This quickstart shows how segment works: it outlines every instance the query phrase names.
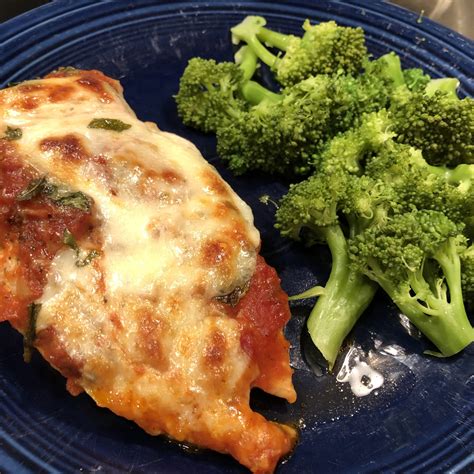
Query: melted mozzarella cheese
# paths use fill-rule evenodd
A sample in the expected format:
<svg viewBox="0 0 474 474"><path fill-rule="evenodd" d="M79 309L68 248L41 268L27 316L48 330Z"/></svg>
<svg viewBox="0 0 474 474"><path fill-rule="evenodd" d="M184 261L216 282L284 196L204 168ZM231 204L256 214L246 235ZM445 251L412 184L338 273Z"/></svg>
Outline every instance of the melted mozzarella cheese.
<svg viewBox="0 0 474 474"><path fill-rule="evenodd" d="M190 142L138 120L123 99L120 86L80 72L67 77L55 77L26 84L24 91L39 97L37 107L20 111L21 85L0 95L0 125L23 128L23 135L18 145L26 162L51 181L85 193L93 199L95 212L100 223L101 253L89 266L77 267L75 253L69 249L59 252L52 262L37 321L37 334L52 328L60 346L82 373L77 382L98 404L135 421L151 434L165 433L172 437L233 454L241 462L258 472L270 472L280 456L291 449L295 438L294 430L267 421L248 407L249 388L258 375L258 368L241 346L241 326L213 302L213 298L245 286L254 273L260 240L250 209L219 176ZM132 126L123 132L87 128L93 118L114 118ZM281 380L282 392L293 400L295 396L290 376ZM81 79L94 86L96 93L78 85ZM68 96L63 100L53 101L55 90Z"/></svg>

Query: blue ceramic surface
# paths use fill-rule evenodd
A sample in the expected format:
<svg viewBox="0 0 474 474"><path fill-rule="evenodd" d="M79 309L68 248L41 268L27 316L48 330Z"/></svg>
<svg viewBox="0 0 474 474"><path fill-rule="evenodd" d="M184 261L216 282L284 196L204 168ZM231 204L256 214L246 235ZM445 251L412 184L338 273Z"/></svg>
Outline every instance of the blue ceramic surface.
<svg viewBox="0 0 474 474"><path fill-rule="evenodd" d="M271 27L296 34L303 20L322 21L332 19L345 25L365 27L369 49L376 56L393 49L401 56L405 66L420 66L433 76L458 76L462 95L474 95L474 43L428 20L417 22L418 15L380 1L249 2L81 1L57 1L0 25L0 85L42 75L61 65L99 69L123 82L127 100L142 120L156 121L163 130L175 132L192 140L253 209L262 236L264 257L279 270L284 288L292 294L316 283L324 283L329 267L329 256L323 248L308 249L281 239L272 227L273 210L259 202L259 196L266 193L277 199L285 190L288 184L258 175L234 178L217 159L214 139L184 127L177 117L172 95L177 91L178 80L189 58L198 55L222 60L233 58L227 29L248 14L263 14ZM299 399L293 406L259 392L252 395L253 406L270 418L297 424L301 429L300 441L293 455L279 467L279 473L469 472L474 462L474 398L474 346L467 348L462 355L443 360L421 355L427 345L422 339L410 336L400 323L396 309L380 292L349 338L374 358L377 369L386 377L384 387L364 398L355 398L347 387L326 374L322 376L304 331L304 322L311 307L311 301L295 304L287 333L292 343L291 357ZM0 327L0 471L7 473L46 472L84 472L237 473L246 471L229 457L206 451L192 452L161 437L150 437L133 424L97 407L86 395L74 398L66 393L64 379L36 355L30 365L23 364L21 337L4 323ZM391 354L383 348L397 343L397 354Z"/></svg>

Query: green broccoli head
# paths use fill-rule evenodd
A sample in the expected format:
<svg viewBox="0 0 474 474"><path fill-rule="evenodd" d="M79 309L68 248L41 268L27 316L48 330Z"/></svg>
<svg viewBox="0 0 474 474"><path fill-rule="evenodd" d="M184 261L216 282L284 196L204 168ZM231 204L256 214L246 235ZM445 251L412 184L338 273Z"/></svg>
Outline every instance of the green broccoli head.
<svg viewBox="0 0 474 474"><path fill-rule="evenodd" d="M290 176L304 176L309 174L312 168L312 157L321 147L329 130L331 100L328 96L329 79L324 76L304 81L294 88L283 91L280 102L263 101L236 119L219 128L217 132L217 146L220 156L229 163L229 167L238 175L251 170L258 170L269 173Z"/></svg>
<svg viewBox="0 0 474 474"><path fill-rule="evenodd" d="M391 131L391 121L388 114L384 109L376 113L365 114L361 116L358 126L336 136L327 142L321 152L314 157L314 165L316 169L326 173L343 173L356 174L361 175L364 171L364 164L367 158L375 152L388 141L391 141L394 135Z"/></svg>
<svg viewBox="0 0 474 474"><path fill-rule="evenodd" d="M266 21L263 17L249 16L231 29L234 40L246 42L260 59L274 70L277 80L285 86L293 85L311 76L322 74L332 75L337 73L352 74L358 73L367 57L364 33L361 28L344 27L338 25L333 21L325 22L312 26L307 19L303 26L305 33L301 38L293 35L285 35L265 28ZM273 54L265 47L264 43L286 52L282 57Z"/></svg>
<svg viewBox="0 0 474 474"><path fill-rule="evenodd" d="M231 117L237 115L248 108L247 104L239 94L239 89L243 82L243 73L236 63L228 62L218 63L213 59L191 58L180 80L179 92L175 97L178 113L185 124L206 132L216 131L219 126Z"/></svg>
<svg viewBox="0 0 474 474"><path fill-rule="evenodd" d="M422 92L414 92L402 101L395 101L391 108L394 125L394 129L397 134L397 141L411 145L423 151L423 155L430 164L437 165L455 166L462 163L474 163L474 99L466 98L461 100L453 98L449 92L438 90L432 96Z"/></svg>
<svg viewBox="0 0 474 474"><path fill-rule="evenodd" d="M413 210L413 211L392 216L385 225L371 226L349 241L349 255L352 267L363 273L378 283L389 295L399 308L438 348L443 356L453 355L461 350L474 340L474 331L468 320L462 296L460 256L466 249L466 239L462 233L464 225L453 222L442 212L426 210Z"/></svg>
<svg viewBox="0 0 474 474"><path fill-rule="evenodd" d="M280 231L282 235L298 240L302 228L307 228L312 232L310 236L316 240L325 240L320 237L320 231L326 227L340 224L338 214L342 197L346 191L346 182L335 176L318 174L312 176L297 184L291 185L289 191L281 200L276 213L276 226Z"/></svg>
<svg viewBox="0 0 474 474"><path fill-rule="evenodd" d="M293 41L286 51L285 55L275 65L277 81L285 85L295 84L311 75L324 74L332 75L336 73L351 74L359 73L367 56L364 33L360 27L355 28L339 26L333 21L323 22L312 26L307 19L303 25L305 32L300 41Z"/></svg>
<svg viewBox="0 0 474 474"><path fill-rule="evenodd" d="M436 258L436 254L450 238L462 238L462 227L449 219L440 211L414 210L410 212L395 215L382 226L373 226L354 238L351 244L352 262L357 268L381 281L390 280L390 285L400 286L402 291L407 283L411 281L413 275L417 275L422 270L425 259L430 258Z"/></svg>
<svg viewBox="0 0 474 474"><path fill-rule="evenodd" d="M416 92L423 92L428 84L431 80L431 78L429 75L425 74L423 70L419 68L411 68L403 70L404 81L409 91Z"/></svg>
<svg viewBox="0 0 474 474"><path fill-rule="evenodd" d="M390 184L398 198L399 204L398 210L407 211L414 208L440 211L456 222L464 222L474 214L474 193L471 185L472 180L465 168L471 171L472 165L461 165L453 170L442 167L437 167L430 165L424 160L422 152L408 145L401 144L390 140L366 161L365 172L368 176Z"/></svg>

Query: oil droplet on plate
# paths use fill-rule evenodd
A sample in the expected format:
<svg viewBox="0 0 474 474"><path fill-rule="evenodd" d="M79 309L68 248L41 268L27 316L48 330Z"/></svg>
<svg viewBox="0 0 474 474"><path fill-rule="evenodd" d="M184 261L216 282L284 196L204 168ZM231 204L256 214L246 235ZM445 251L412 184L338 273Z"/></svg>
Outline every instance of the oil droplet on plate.
<svg viewBox="0 0 474 474"><path fill-rule="evenodd" d="M336 380L342 383L349 383L351 390L355 396L359 397L368 396L372 391L381 387L384 382L384 378L382 374L371 367L365 362L360 360L356 348L352 348L348 353L345 358L341 368L337 375Z"/></svg>

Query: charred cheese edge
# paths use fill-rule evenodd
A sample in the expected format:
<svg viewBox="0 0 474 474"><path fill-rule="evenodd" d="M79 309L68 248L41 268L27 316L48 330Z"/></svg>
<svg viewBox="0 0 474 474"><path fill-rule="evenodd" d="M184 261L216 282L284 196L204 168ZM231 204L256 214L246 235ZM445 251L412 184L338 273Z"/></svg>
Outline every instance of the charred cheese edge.
<svg viewBox="0 0 474 474"><path fill-rule="evenodd" d="M8 319L20 332L27 333L28 304L41 305L36 322L34 345L54 367L67 377L70 393L87 392L98 404L132 420L153 435L164 434L172 438L230 454L254 472L272 472L278 460L292 449L296 436L293 428L270 422L249 408L249 391L254 385L292 402L297 398L291 380L287 343L281 330L289 316L287 301L275 272L258 255L260 239L251 211L189 141L158 129L155 124L138 120L123 98L121 85L97 71L65 70L0 91L0 135L10 129L21 130L21 137L0 139L2 221L3 237L0 243L0 260L5 265L0 294L0 319ZM18 186L27 179L45 179L51 185L87 196L92 204L91 209L83 212L54 202L48 192L21 201ZM81 252L96 251L96 256L87 265L77 266L78 251L60 242L66 230L73 233ZM128 126L121 130L90 127L92 120L112 119ZM231 304L226 298L237 293ZM49 251L39 248L47 242Z"/></svg>

